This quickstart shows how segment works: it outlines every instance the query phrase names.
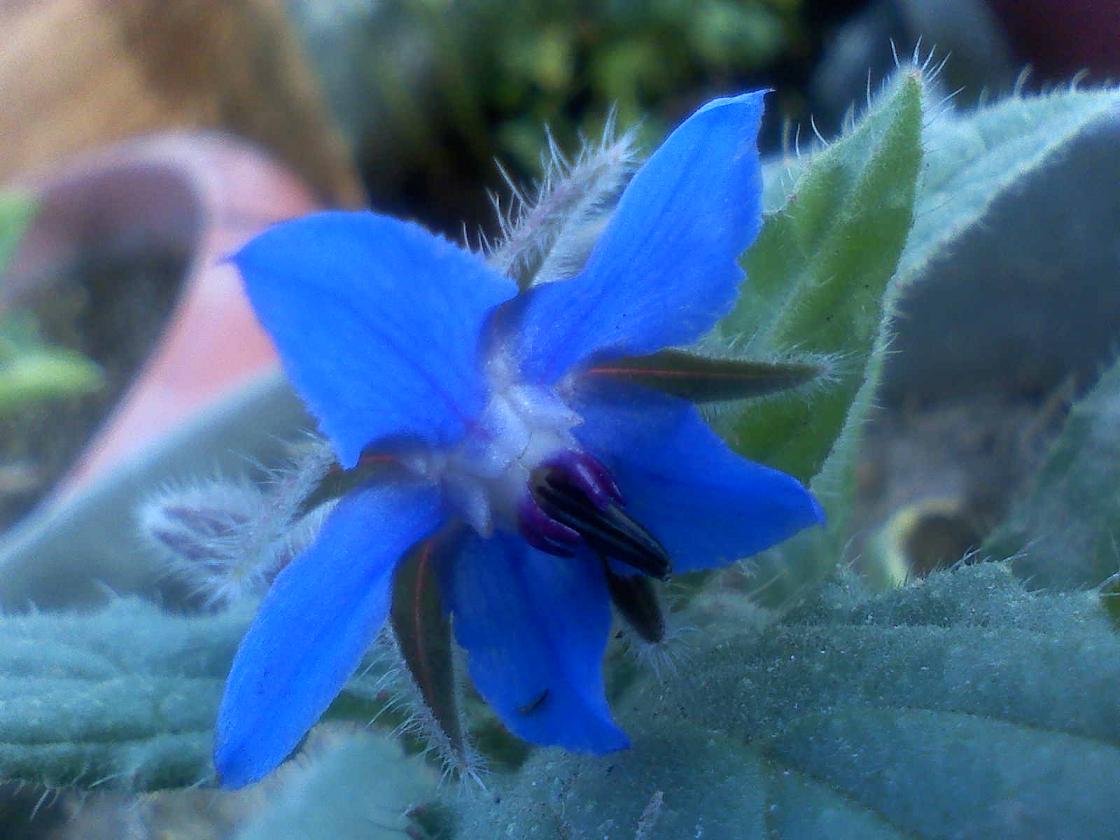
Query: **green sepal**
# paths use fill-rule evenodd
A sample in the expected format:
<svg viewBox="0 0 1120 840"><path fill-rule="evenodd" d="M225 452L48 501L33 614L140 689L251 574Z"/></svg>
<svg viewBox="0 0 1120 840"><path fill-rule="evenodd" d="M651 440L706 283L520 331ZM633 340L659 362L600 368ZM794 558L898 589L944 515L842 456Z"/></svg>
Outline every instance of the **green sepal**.
<svg viewBox="0 0 1120 840"><path fill-rule="evenodd" d="M669 350L645 356L630 357L592 366L585 375L593 380L601 379L638 385L692 401L697 404L731 401L762 396L800 387L810 383L827 372L825 363L808 361L771 362L717 357L676 350Z"/></svg>
<svg viewBox="0 0 1120 840"><path fill-rule="evenodd" d="M455 676L455 666L449 618L442 606L437 577L435 554L439 549L439 538L432 538L419 544L400 565L395 576L390 621L400 653L407 667L409 674L432 718L446 740L447 745L457 757L464 758L466 753L463 722Z"/></svg>

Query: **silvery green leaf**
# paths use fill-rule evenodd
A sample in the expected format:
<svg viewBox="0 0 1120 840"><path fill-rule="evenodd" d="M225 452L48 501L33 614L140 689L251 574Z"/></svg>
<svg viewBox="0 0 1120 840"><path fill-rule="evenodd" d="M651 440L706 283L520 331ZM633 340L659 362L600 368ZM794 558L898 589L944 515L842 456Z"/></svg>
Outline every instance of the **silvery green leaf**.
<svg viewBox="0 0 1120 840"><path fill-rule="evenodd" d="M1120 89L1060 90L1037 96L1009 98L971 113L957 114L947 110L932 113L926 132L928 156L916 210L913 232L900 265L900 274L908 281L913 280L930 261L940 255L989 212L1000 197L1040 171L1057 164L1077 140L1096 123L1113 118L1120 107Z"/></svg>
<svg viewBox="0 0 1120 840"><path fill-rule="evenodd" d="M252 607L207 614L181 615L166 613L146 601L130 598L113 600L97 612L40 612L4 616L0 624L0 778L54 787L113 789L135 792L192 786L214 782L211 752L218 705L233 656L252 615ZM394 698L385 681L386 663L375 658L349 682L325 717L365 725L385 711Z"/></svg>
<svg viewBox="0 0 1120 840"><path fill-rule="evenodd" d="M6 615L0 625L0 778L52 786L103 787L137 791L189 786L212 778L210 758L213 725L224 680L248 616L243 613L193 617L171 616L140 600L116 600L96 613Z"/></svg>
<svg viewBox="0 0 1120 840"><path fill-rule="evenodd" d="M928 155L916 206L914 227L899 267L899 319L884 377L884 401L892 404L982 393L1046 393L1072 373L1080 383L1090 382L1115 349L1116 324L1120 322L1120 286L1101 281L1120 272L1120 190L1120 89L1059 89L1045 94L1008 98L969 114L927 102L925 139Z"/></svg>
<svg viewBox="0 0 1120 840"><path fill-rule="evenodd" d="M463 806L461 837L634 837L642 824L645 840L691 837L780 838L825 837L875 838L1114 837L1114 781L1120 777L1120 707L1114 689L1120 677L1120 640L1089 593L1029 595L1003 566L982 565L934 575L922 584L870 597L848 579L825 589L816 602L759 631L744 632L732 600L707 606L728 613L713 616L685 668L658 683L651 677L632 687L615 707L634 741L631 750L598 758L541 750L494 795L477 797Z"/></svg>

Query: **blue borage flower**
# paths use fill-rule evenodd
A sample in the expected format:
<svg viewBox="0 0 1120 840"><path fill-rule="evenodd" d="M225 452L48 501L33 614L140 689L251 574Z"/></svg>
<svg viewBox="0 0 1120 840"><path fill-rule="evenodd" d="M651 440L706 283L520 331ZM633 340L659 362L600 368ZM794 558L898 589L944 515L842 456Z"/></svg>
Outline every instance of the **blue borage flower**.
<svg viewBox="0 0 1120 840"><path fill-rule="evenodd" d="M235 788L261 778L282 761L333 700L386 620L395 566L409 550L458 521L457 538L439 541L439 586L475 685L512 732L535 743L600 754L628 746L605 701L601 666L611 627L611 597L638 578L716 567L762 550L823 519L819 506L795 478L739 458L711 431L690 402L596 375L596 364L696 341L731 308L743 275L737 260L760 230L760 168L756 146L763 93L710 101L679 127L632 178L581 273L567 280L539 285L523 292L477 257L413 224L370 213L327 212L279 225L256 238L234 257L258 316L275 341L289 377L317 418L346 469L375 452L391 456L391 466L341 499L313 544L277 576L236 654L219 713L215 759L223 784Z"/></svg>

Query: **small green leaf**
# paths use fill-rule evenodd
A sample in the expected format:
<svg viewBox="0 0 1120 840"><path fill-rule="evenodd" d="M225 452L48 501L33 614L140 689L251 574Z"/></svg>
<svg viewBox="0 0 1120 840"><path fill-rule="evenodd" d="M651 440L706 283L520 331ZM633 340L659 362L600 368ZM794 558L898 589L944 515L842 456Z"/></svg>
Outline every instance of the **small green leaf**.
<svg viewBox="0 0 1120 840"><path fill-rule="evenodd" d="M362 838L366 840L400 840L411 836L409 810L433 797L437 779L420 757L405 758L399 743L386 735L369 732L349 731L338 735L330 745L312 744L308 751L311 764L294 771L265 802L257 818L236 835L237 840L333 840L344 838Z"/></svg>
<svg viewBox="0 0 1120 840"><path fill-rule="evenodd" d="M732 401L771 394L805 385L827 372L827 365L811 361L763 362L701 355L697 353L669 350L646 356L625 358L591 367L585 375L593 378L635 384L687 399L695 403Z"/></svg>
<svg viewBox="0 0 1120 840"><path fill-rule="evenodd" d="M32 313L25 311L0 311L0 415L29 402L60 397L75 396L95 391L103 385L103 373L99 366L77 352L45 344L39 333L38 323Z"/></svg>
<svg viewBox="0 0 1120 840"><path fill-rule="evenodd" d="M93 362L77 353L59 348L43 347L32 351L21 353L0 363L0 416L17 407L31 402L54 398L75 396L96 391L102 386L104 380L101 368Z"/></svg>
<svg viewBox="0 0 1120 840"><path fill-rule="evenodd" d="M733 602L715 600L716 608L729 611L704 630L705 646L691 652L687 669L634 685L614 708L634 741L631 749L601 758L540 751L498 793L464 803L461 837L633 837L642 822L646 840L704 837L767 838L837 837L864 838L1115 837L1114 786L1120 775L1120 707L1114 695L1120 676L1120 637L1089 593L1029 595L1004 567L987 564L934 575L921 584L870 598L850 580L824 590L819 600L760 632L744 633Z"/></svg>
<svg viewBox="0 0 1120 840"><path fill-rule="evenodd" d="M28 313L5 311L0 313L0 416L12 408L31 401L89 393L101 387L103 380L101 369L94 363L75 352L45 345L39 337L36 322ZM13 194L0 194L0 281L35 213L35 204L28 198Z"/></svg>
<svg viewBox="0 0 1120 840"><path fill-rule="evenodd" d="M1120 474L1120 363L1109 369L1089 394L1073 406L1062 433L1027 491L1014 502L1009 514L981 546L981 554L1000 559L1011 558L1012 569L1033 587L1080 589L1097 586L1120 570L1120 494L1117 481Z"/></svg>

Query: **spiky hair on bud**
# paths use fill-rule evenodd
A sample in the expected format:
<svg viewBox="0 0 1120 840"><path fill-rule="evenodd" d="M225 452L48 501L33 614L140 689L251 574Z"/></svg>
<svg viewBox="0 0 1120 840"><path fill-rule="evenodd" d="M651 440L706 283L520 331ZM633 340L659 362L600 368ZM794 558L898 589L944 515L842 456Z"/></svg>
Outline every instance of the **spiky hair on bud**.
<svg viewBox="0 0 1120 840"><path fill-rule="evenodd" d="M498 243L488 249L488 261L498 271L517 280L522 288L556 280L578 272L599 235L616 201L638 161L632 131L617 136L613 114L608 117L601 141L586 143L574 159L565 157L550 134L543 162L544 175L533 196L527 195L501 170L512 194L509 208L503 209L496 198L501 234Z"/></svg>
<svg viewBox="0 0 1120 840"><path fill-rule="evenodd" d="M137 513L138 530L142 540L163 560L170 575L183 581L210 606L223 606L262 595L278 571L313 540L333 503L326 503L305 512L304 504L318 486L333 460L329 447L318 441L304 449L288 468L271 472L267 480L259 484L245 480L217 479L164 489L141 505Z"/></svg>

